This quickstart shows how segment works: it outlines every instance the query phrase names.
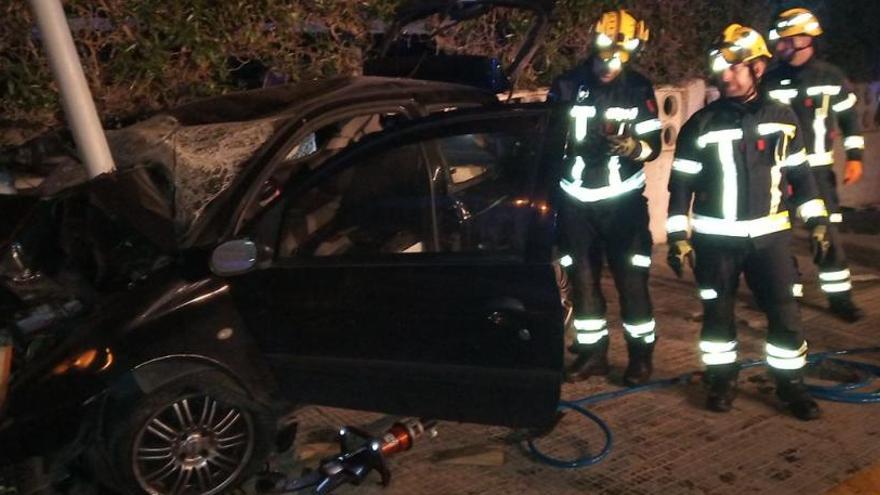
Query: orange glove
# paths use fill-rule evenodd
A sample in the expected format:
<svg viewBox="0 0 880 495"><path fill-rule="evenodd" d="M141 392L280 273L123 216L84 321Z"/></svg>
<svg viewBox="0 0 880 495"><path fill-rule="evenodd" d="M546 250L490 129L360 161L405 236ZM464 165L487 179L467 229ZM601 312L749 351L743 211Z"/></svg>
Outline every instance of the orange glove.
<svg viewBox="0 0 880 495"><path fill-rule="evenodd" d="M857 183L863 177L863 164L861 160L848 160L845 166L843 183L846 185Z"/></svg>

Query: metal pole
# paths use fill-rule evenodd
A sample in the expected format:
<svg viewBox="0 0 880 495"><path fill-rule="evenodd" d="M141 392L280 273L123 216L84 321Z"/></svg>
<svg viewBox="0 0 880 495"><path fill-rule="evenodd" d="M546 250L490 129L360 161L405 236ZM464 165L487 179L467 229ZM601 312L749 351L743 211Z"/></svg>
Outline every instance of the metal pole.
<svg viewBox="0 0 880 495"><path fill-rule="evenodd" d="M53 74L59 87L66 116L78 149L90 177L113 172L115 167L81 64L62 5L60 0L28 0L40 31L42 43L45 47Z"/></svg>

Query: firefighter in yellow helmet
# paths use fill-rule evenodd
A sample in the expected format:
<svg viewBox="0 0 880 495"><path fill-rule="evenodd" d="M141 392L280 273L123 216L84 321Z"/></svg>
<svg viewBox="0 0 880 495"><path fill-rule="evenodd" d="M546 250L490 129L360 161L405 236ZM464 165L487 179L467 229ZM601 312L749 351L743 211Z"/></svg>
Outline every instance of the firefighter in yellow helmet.
<svg viewBox="0 0 880 495"><path fill-rule="evenodd" d="M605 301L600 284L603 264L607 258L620 297L621 314L630 361L624 373L624 382L629 385L644 383L650 378L656 333L648 287L652 242L648 226L647 202L643 194L646 181L644 164L658 156L660 149L660 123L652 84L648 79L630 68L629 64L650 38L646 25L624 10L605 12L593 28L592 54L587 60L560 77L552 84L549 99L570 107L571 122L566 155L566 171L560 183L563 199L560 211L560 243L572 282L575 340L570 350L578 356L565 375L571 381L609 373L607 356L609 337Z"/></svg>
<svg viewBox="0 0 880 495"><path fill-rule="evenodd" d="M704 380L708 390L707 408L724 413L732 408L738 373L736 328L734 311L740 274L745 274L745 279L768 320L767 361L777 382L777 394L797 418L807 420L817 418L820 411L803 384L802 369L806 363L807 344L803 335L799 309L792 293L796 270L791 262L791 223L783 200L783 180L791 185L800 216L814 230L817 246L821 246L829 218L812 177L796 115L788 108L765 97L758 89L771 55L761 34L750 28L733 23L711 48L709 63L723 97L697 112L683 127L678 138L669 186L670 198L667 225L670 265L680 277L685 261L692 263L704 312L700 349L706 369Z"/></svg>
<svg viewBox="0 0 880 495"><path fill-rule="evenodd" d="M832 312L848 321L858 321L864 314L852 301L850 273L842 245L839 241L835 224L843 220L839 204L834 170L833 143L838 128L842 131L846 157L843 184L857 183L862 175L862 157L865 143L855 107L857 99L841 70L831 64L816 59L814 39L823 33L820 23L813 13L803 8L792 8L778 14L768 37L774 43L779 65L768 73L764 86L768 96L792 108L798 117L804 137L808 159L814 177L829 210L831 222L829 237L831 244L830 254L818 263L820 288L826 293ZM798 294L803 288L798 284Z"/></svg>

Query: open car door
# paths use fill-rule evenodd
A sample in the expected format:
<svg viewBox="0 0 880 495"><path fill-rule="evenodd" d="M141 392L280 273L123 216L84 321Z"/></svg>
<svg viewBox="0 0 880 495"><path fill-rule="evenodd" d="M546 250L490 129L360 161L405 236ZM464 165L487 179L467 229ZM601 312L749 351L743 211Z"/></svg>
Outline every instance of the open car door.
<svg viewBox="0 0 880 495"><path fill-rule="evenodd" d="M258 245L269 246L276 256L266 267L231 279L233 293L250 331L259 342L284 391L300 402L435 418L515 426L546 425L554 419L559 396L563 362L563 312L552 261L555 217L548 200L558 179L563 118L548 105L447 112L373 135L321 166L314 175L288 183L281 198L259 222L259 232L277 232L270 238L257 238ZM277 221L277 230L265 225Z"/></svg>

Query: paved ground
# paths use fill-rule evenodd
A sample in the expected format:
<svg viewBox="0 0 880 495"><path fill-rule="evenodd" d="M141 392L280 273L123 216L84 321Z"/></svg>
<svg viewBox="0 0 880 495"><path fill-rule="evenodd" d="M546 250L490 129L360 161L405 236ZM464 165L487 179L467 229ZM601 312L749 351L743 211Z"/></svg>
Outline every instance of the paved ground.
<svg viewBox="0 0 880 495"><path fill-rule="evenodd" d="M741 392L733 412L721 415L703 410L702 388L695 383L631 395L591 408L608 422L615 434L614 450L602 464L579 470L560 470L534 462L523 450L516 431L469 424L440 423L438 439L425 441L391 461L394 479L386 491L371 483L338 491L347 494L499 494L522 493L547 494L735 494L756 493L818 495L838 487L836 493L857 494L880 493L880 487L868 482L865 491L840 491L840 484L880 461L880 405L850 405L823 402L824 419L804 424L779 410L771 384L761 370L749 370L740 377ZM808 284L803 316L812 352L834 349L880 346L880 236L847 235L853 252L857 302L868 312L868 318L854 325L842 323L826 312L825 303L815 283ZM665 247L655 248L652 287L660 336L655 363L657 379L699 369L696 347L701 309L691 279L677 280L663 263ZM301 432L297 442L300 458L295 469L329 453L326 446L340 424L369 425L383 418L379 415L328 408L311 408L300 412ZM581 418L568 413L555 431L538 442L549 454L568 458L597 450L601 441L599 430ZM761 358L765 323L743 290L738 308L741 358ZM610 380L597 378L563 388L563 398L575 398L619 388L613 375ZM491 466L453 464L437 460L472 450ZM612 337L612 361L619 374L627 359L620 330ZM816 274L803 255L800 263L811 277ZM880 354L860 358L880 363ZM606 280L606 294L614 293L610 280ZM292 459L283 459L280 465L289 466Z"/></svg>

